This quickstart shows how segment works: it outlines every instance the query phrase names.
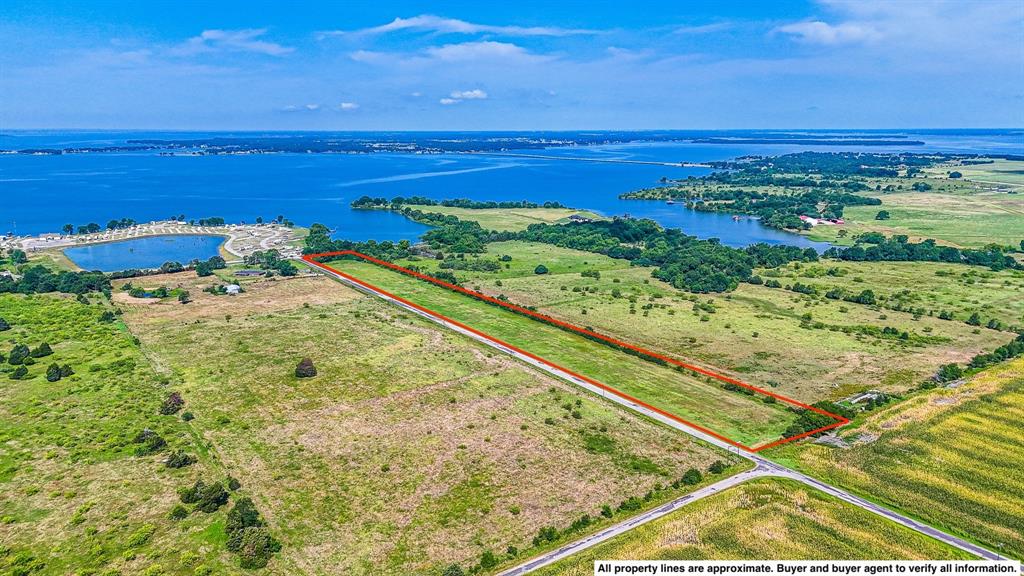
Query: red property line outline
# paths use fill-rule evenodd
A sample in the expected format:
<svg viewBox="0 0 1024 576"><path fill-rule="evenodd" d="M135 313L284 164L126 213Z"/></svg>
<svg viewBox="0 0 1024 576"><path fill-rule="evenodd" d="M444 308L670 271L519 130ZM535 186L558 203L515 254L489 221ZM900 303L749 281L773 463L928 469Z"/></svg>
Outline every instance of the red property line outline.
<svg viewBox="0 0 1024 576"><path fill-rule="evenodd" d="M438 279L352 250L345 250L305 255L301 256L304 262L330 272L371 290L385 295L408 306L463 329L586 382L621 398L646 408L680 423L712 436L733 446L753 453L807 437L820 432L840 427L849 423L849 419L770 391L762 389L705 368L680 361L629 343L624 342L513 304ZM315 259L334 256L351 256L446 288L559 326L637 352L727 383L743 387L752 391L813 412L836 419L835 423L812 430L787 438L782 438L754 449L711 430L644 402L612 387L577 373L434 311L414 303L320 262Z"/></svg>

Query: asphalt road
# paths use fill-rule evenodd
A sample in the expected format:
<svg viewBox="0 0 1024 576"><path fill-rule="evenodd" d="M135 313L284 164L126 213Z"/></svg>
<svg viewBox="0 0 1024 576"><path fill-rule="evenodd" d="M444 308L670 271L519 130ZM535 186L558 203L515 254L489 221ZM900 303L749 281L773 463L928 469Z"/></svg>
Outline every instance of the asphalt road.
<svg viewBox="0 0 1024 576"><path fill-rule="evenodd" d="M378 297L404 309L512 356L545 372L572 383L680 431L745 458L756 464L755 468L701 489L658 508L639 515L594 534L568 544L501 573L500 576L525 574L571 555L638 526L672 512L690 503L755 477L774 476L792 479L928 536L987 560L1011 560L1009 558L893 511L885 507L744 450L739 449L717 438L604 390L559 369L522 354L488 338L464 329L429 313L410 306L372 288L358 284L328 270L320 268L322 272L358 290Z"/></svg>

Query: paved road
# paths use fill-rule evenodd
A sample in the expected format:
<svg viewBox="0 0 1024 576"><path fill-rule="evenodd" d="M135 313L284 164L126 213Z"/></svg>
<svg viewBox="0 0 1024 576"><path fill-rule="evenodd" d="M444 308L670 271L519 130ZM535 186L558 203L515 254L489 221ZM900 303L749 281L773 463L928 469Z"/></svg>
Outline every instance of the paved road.
<svg viewBox="0 0 1024 576"><path fill-rule="evenodd" d="M322 268L322 272L358 290L373 295L486 345L497 349L539 369L590 391L680 431L752 461L756 465L754 469L729 478L693 493L702 493L700 497L685 496L657 509L638 516L593 535L569 544L502 573L500 576L523 574L571 555L639 525L664 515L710 494L754 477L770 475L792 479L950 545L987 560L1008 560L1011 559L895 512L887 508L750 452L739 449L715 437L593 385L567 372L524 355L497 342L395 299L388 295ZM606 534L605 538L597 538L602 534Z"/></svg>

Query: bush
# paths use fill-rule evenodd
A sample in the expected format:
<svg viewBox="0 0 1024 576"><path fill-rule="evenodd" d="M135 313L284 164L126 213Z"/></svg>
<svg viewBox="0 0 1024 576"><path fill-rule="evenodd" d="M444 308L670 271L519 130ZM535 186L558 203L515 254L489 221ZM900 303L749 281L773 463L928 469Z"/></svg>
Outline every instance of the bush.
<svg viewBox="0 0 1024 576"><path fill-rule="evenodd" d="M728 467L725 463L717 459L709 468L709 473L717 475L723 473Z"/></svg>
<svg viewBox="0 0 1024 576"><path fill-rule="evenodd" d="M171 468L181 468L189 466L197 461L196 457L190 455L181 450L172 452L165 463L166 467Z"/></svg>
<svg viewBox="0 0 1024 576"><path fill-rule="evenodd" d="M480 567L485 570L488 570L498 565L498 560L494 553L490 550L487 550L482 553L480 561Z"/></svg>
<svg viewBox="0 0 1024 576"><path fill-rule="evenodd" d="M243 529L238 553L240 567L244 569L254 569L266 567L271 556L280 550L280 544L272 537L267 529L263 527L251 527Z"/></svg>
<svg viewBox="0 0 1024 576"><path fill-rule="evenodd" d="M549 272L547 268L542 263L535 268L534 273L538 275L541 275L546 274Z"/></svg>
<svg viewBox="0 0 1024 576"><path fill-rule="evenodd" d="M957 380L963 377L963 371L961 367L954 363L942 365L936 375L935 380L939 382L948 382Z"/></svg>
<svg viewBox="0 0 1024 576"><path fill-rule="evenodd" d="M459 565L455 564L452 564L447 567L441 572L441 576L465 576L465 573Z"/></svg>
<svg viewBox="0 0 1024 576"><path fill-rule="evenodd" d="M49 344L44 342L30 352L31 357L35 358L39 358L54 354Z"/></svg>
<svg viewBox="0 0 1024 576"><path fill-rule="evenodd" d="M683 484L688 485L695 485L701 482L703 478L699 470L691 468L685 472L681 480Z"/></svg>
<svg viewBox="0 0 1024 576"><path fill-rule="evenodd" d="M178 492L180 501L185 504L192 504L198 502L206 488L205 484L200 478L191 487L178 489Z"/></svg>
<svg viewBox="0 0 1024 576"><path fill-rule="evenodd" d="M69 364L64 364L60 369L60 374L62 378L64 378L73 375L74 373L73 369L71 368Z"/></svg>
<svg viewBox="0 0 1024 576"><path fill-rule="evenodd" d="M202 490L197 503L196 510L208 513L214 512L227 503L229 497L227 492L221 483L217 482L207 486Z"/></svg>
<svg viewBox="0 0 1024 576"><path fill-rule="evenodd" d="M182 520L188 516L188 511L185 507L180 504L176 504L168 513L168 517L173 520Z"/></svg>
<svg viewBox="0 0 1024 576"><path fill-rule="evenodd" d="M228 549L234 552L238 551L241 544L241 534L243 530L247 528L263 526L263 522L250 497L244 497L237 500L232 508L227 515L225 529L229 536Z"/></svg>
<svg viewBox="0 0 1024 576"><path fill-rule="evenodd" d="M194 415L190 412L186 411L181 414L181 419L186 422L192 421L194 419Z"/></svg>
<svg viewBox="0 0 1024 576"><path fill-rule="evenodd" d="M159 411L161 415L170 415L178 412L185 404L183 399L178 392L171 392L163 402Z"/></svg>
<svg viewBox="0 0 1024 576"><path fill-rule="evenodd" d="M61 380L61 371L59 366L55 363L50 365L47 369L46 374L46 380L50 382L55 382Z"/></svg>
<svg viewBox="0 0 1024 576"><path fill-rule="evenodd" d="M12 365L18 365L23 364L26 358L30 357L30 351L27 345L20 344L14 346L8 356L8 363Z"/></svg>
<svg viewBox="0 0 1024 576"><path fill-rule="evenodd" d="M317 376L317 371L311 359L307 357L300 361L295 370L295 376L299 378L307 378Z"/></svg>
<svg viewBox="0 0 1024 576"><path fill-rule="evenodd" d="M150 429L145 429L134 437L134 443L141 444L135 448L135 455L140 457L156 453L166 447L166 442L160 435Z"/></svg>
<svg viewBox="0 0 1024 576"><path fill-rule="evenodd" d="M28 374L28 370L26 366L23 365L18 367L15 371L10 374L9 379L14 380L20 380L25 378Z"/></svg>
<svg viewBox="0 0 1024 576"><path fill-rule="evenodd" d="M0 317L0 331L6 331L11 329L11 327L9 323L2 317Z"/></svg>
<svg viewBox="0 0 1024 576"><path fill-rule="evenodd" d="M233 491L240 489L241 485L237 479L232 476L228 476L226 480L226 485L227 483L228 490Z"/></svg>

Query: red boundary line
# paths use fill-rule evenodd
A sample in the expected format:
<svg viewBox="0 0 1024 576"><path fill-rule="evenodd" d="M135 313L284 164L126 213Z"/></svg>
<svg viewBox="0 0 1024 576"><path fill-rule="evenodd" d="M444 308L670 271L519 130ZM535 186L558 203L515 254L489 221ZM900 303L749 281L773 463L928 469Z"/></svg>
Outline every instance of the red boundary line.
<svg viewBox="0 0 1024 576"><path fill-rule="evenodd" d="M702 367L686 363L640 347L586 329L486 295L352 250L303 255L302 259L309 264L345 278L372 291L378 292L416 309L482 337L591 384L630 402L634 403L749 452L756 452L807 437L817 433L839 427L849 423L848 419L821 409L749 384ZM551 323L578 333L587 335L716 379L720 381L744 387L760 394L836 419L836 423L825 426L788 438L783 438L755 448L749 447L711 430L644 402L605 384L577 373L436 312L407 300L320 262L315 259L334 256L353 256L369 262L464 294Z"/></svg>

